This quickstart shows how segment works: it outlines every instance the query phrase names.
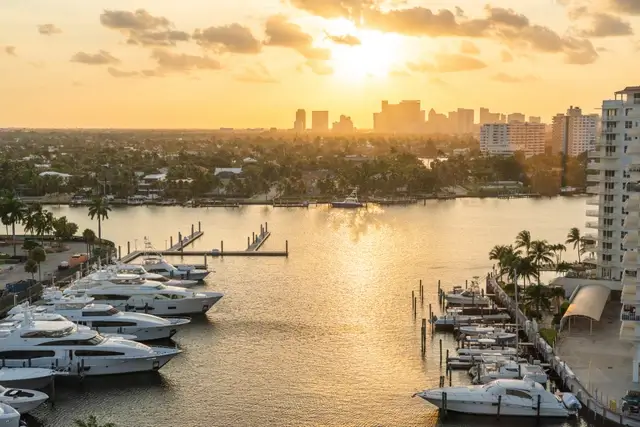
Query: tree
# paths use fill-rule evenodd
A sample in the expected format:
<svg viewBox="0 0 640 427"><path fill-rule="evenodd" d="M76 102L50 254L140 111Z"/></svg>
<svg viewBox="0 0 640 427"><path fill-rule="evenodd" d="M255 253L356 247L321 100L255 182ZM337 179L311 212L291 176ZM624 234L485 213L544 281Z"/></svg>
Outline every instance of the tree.
<svg viewBox="0 0 640 427"><path fill-rule="evenodd" d="M532 243L531 236L530 232L526 230L521 230L516 237L515 244L515 249L524 249L525 253L529 253Z"/></svg>
<svg viewBox="0 0 640 427"><path fill-rule="evenodd" d="M87 420L80 420L76 419L74 422L74 426L77 427L115 427L117 426L113 423L99 424L97 419L94 415L90 415Z"/></svg>
<svg viewBox="0 0 640 427"><path fill-rule="evenodd" d="M46 260L46 254L45 250L41 247L35 247L37 248L32 249L29 254L29 258L37 263L38 267L39 276L39 280L41 280L41 275L40 264Z"/></svg>
<svg viewBox="0 0 640 427"><path fill-rule="evenodd" d="M539 316L543 310L549 311L551 308L551 304L547 287L539 284L528 287L525 291L524 300L524 306L530 310L534 309Z"/></svg>
<svg viewBox="0 0 640 427"><path fill-rule="evenodd" d="M529 255L531 258L532 262L535 266L537 271L538 281L538 285L540 285L540 272L543 266L552 265L553 263L553 254L548 245L546 241L535 240L531 244Z"/></svg>
<svg viewBox="0 0 640 427"><path fill-rule="evenodd" d="M112 210L105 198L96 198L90 203L88 215L92 220L97 217L98 223L98 238L101 244L102 239L101 234L101 223L104 218L104 220L108 219L108 213Z"/></svg>
<svg viewBox="0 0 640 427"><path fill-rule="evenodd" d="M78 229L77 224L68 221L65 215L62 217L54 220L53 222L54 236L61 241L65 240L69 240L77 233Z"/></svg>
<svg viewBox="0 0 640 427"><path fill-rule="evenodd" d="M578 254L578 262L580 262L580 258L582 249L581 245L582 239L580 231L577 227L572 227L567 235L566 244L573 244L573 248L577 250Z"/></svg>
<svg viewBox="0 0 640 427"><path fill-rule="evenodd" d="M4 197L0 202L3 224L12 226L12 238L14 257L16 254L15 229L15 224L23 221L26 211L26 205L18 198L13 194Z"/></svg>
<svg viewBox="0 0 640 427"><path fill-rule="evenodd" d="M555 262L557 266L559 264L562 262L562 252L566 251L566 246L562 244L554 244L549 246L549 249L555 254L556 260Z"/></svg>
<svg viewBox="0 0 640 427"><path fill-rule="evenodd" d="M24 268L25 272L29 273L32 275L32 279L36 280L34 278L36 272L39 272L39 267L38 263L34 260L33 259L29 259L25 264Z"/></svg>
<svg viewBox="0 0 640 427"><path fill-rule="evenodd" d="M37 225L41 218L43 214L43 210L41 204L33 204L28 207L27 211L23 220L24 231L29 233L33 236L34 231L36 231Z"/></svg>
<svg viewBox="0 0 640 427"><path fill-rule="evenodd" d="M90 246L95 242L96 238L95 232L93 230L89 229L85 229L82 235L84 240L87 245L87 254L91 254Z"/></svg>
<svg viewBox="0 0 640 427"><path fill-rule="evenodd" d="M548 293L549 297L553 299L555 303L558 315L559 314L562 300L565 299L565 291L563 287L559 286L548 287Z"/></svg>
<svg viewBox="0 0 640 427"><path fill-rule="evenodd" d="M525 292L527 288L527 282L531 283L532 278L537 279L539 284L540 276L540 272L538 267L534 263L532 257L519 257L513 262L516 262L515 271L516 277L523 279L524 287Z"/></svg>

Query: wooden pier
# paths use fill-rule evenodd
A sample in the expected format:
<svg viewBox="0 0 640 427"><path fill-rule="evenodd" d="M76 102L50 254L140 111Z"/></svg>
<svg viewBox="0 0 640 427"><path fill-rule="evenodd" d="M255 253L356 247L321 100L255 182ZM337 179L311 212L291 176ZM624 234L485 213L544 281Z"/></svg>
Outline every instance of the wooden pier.
<svg viewBox="0 0 640 427"><path fill-rule="evenodd" d="M252 237L247 239L247 243L248 243L246 251L249 252L257 252L270 236L272 234L268 230L268 223L263 224L265 225L260 225L260 234L253 233Z"/></svg>

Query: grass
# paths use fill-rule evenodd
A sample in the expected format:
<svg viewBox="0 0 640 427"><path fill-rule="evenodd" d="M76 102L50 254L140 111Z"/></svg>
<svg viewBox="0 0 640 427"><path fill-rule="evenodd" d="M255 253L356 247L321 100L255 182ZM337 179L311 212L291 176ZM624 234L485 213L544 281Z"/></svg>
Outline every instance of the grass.
<svg viewBox="0 0 640 427"><path fill-rule="evenodd" d="M541 328L539 332L541 337L551 346L553 346L557 338L557 332L555 329L549 328Z"/></svg>

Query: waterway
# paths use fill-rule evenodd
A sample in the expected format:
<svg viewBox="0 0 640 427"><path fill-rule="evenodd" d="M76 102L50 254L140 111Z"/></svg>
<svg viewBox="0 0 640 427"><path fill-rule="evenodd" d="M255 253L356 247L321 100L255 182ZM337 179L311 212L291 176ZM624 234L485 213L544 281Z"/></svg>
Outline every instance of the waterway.
<svg viewBox="0 0 640 427"><path fill-rule="evenodd" d="M438 420L437 411L417 398L410 398L413 392L436 386L443 370L439 363L438 339L442 338L447 349L455 345L450 334L428 336L426 357L420 356L420 322L412 320L410 291L417 290L419 278L425 283L425 300L418 317L426 317L428 303L436 301L438 279L446 288L484 274L493 266L487 255L494 244L511 243L519 230L528 229L534 238L563 243L569 228L585 226L585 198L558 198L534 200L466 199L429 202L408 207L375 207L354 211L331 209L325 206L287 209L258 206L200 209L173 207L140 207L114 208L103 225L103 235L123 247L141 248L145 235L160 249L169 244L169 235L186 234L200 221L205 234L193 247L199 249L219 248L222 239L226 250L245 249L247 237L266 221L272 234L263 250L283 250L288 239L290 254L289 258L254 258L232 257L208 260L209 268L216 271L206 280L206 289L225 292L225 297L207 315L176 335L176 342L185 351L156 374L87 379L80 385L58 387L55 408L46 407L34 413L43 426L70 427L74 419L96 415L102 423L112 422L121 427L270 426L491 426L496 420L450 416L446 422ZM98 229L95 221L88 219L86 208L48 207L57 216L65 215L83 228ZM467 383L466 372L453 373L454 384ZM559 422L550 425L589 425L584 421ZM576 258L570 249L564 258ZM202 263L201 257L184 261Z"/></svg>

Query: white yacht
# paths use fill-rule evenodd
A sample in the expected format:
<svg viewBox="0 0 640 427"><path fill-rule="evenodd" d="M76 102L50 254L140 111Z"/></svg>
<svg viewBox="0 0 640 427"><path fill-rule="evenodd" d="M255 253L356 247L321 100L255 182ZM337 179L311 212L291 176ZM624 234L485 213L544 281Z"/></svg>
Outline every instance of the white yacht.
<svg viewBox="0 0 640 427"><path fill-rule="evenodd" d="M56 375L62 375L65 373L47 368L14 368L2 367L0 370L0 385L7 387L11 387L33 389L42 389L48 386Z"/></svg>
<svg viewBox="0 0 640 427"><path fill-rule="evenodd" d="M107 338L88 328L81 329L71 321L44 321L34 320L30 312L25 310L23 321L19 322L6 320L0 323L0 358L5 366L12 367L24 366L45 368L52 367L65 369L72 373L92 376L150 371L157 371L181 351L174 348L156 346L152 347L132 341L118 338Z"/></svg>
<svg viewBox="0 0 640 427"><path fill-rule="evenodd" d="M333 208L341 208L354 209L359 208L364 206L364 204L358 200L357 192L357 188L352 191L352 193L342 201L334 201L330 203Z"/></svg>
<svg viewBox="0 0 640 427"><path fill-rule="evenodd" d="M458 312L452 311L440 316L433 315L429 322L434 324L435 328L442 327L448 327L477 324L477 323L485 321L490 321L494 322L499 321L506 321L510 320L510 315L506 313L491 314L482 316L478 315L463 315Z"/></svg>
<svg viewBox="0 0 640 427"><path fill-rule="evenodd" d="M470 306L487 306L491 305L491 300L487 297L482 294L478 288L474 287L467 289L463 290L457 286L452 292L445 294L445 300L450 304Z"/></svg>
<svg viewBox="0 0 640 427"><path fill-rule="evenodd" d="M216 292L194 292L182 288L169 286L156 282L148 281L133 275L121 275L113 276L101 272L91 274L82 279L76 281L63 291L63 295L84 295L94 298L97 302L110 305L124 311L140 312L162 316L176 316L206 313L212 306L222 298L223 294Z"/></svg>
<svg viewBox="0 0 640 427"><path fill-rule="evenodd" d="M539 365L534 365L511 360L500 360L493 363L481 363L476 375L472 381L475 384L485 384L491 381L501 379L521 379L526 377L540 384L546 384L548 380L548 376L544 369Z"/></svg>
<svg viewBox="0 0 640 427"><path fill-rule="evenodd" d="M0 425L4 427L20 427L27 426L27 424L22 422L20 413L10 406L0 402Z"/></svg>
<svg viewBox="0 0 640 427"><path fill-rule="evenodd" d="M128 264L115 264L115 272L118 274L129 274L136 275L146 280L154 281L162 283L168 286L174 286L188 288L195 286L199 284L199 280L189 280L171 279L159 274L148 272L142 265Z"/></svg>
<svg viewBox="0 0 640 427"><path fill-rule="evenodd" d="M52 321L69 320L79 325L86 326L104 334L129 334L134 336L136 341L149 341L161 339L169 339L178 332L179 328L190 323L191 319L175 318L167 319L148 314L140 313L122 312L108 304L92 304L93 298L87 297L63 297L62 292L58 291L53 298L45 294L41 305L31 309L23 304L14 307L8 313L8 320L22 320L24 310L32 309L35 320L45 320Z"/></svg>
<svg viewBox="0 0 640 427"><path fill-rule="evenodd" d="M208 270L198 269L190 265L179 265L175 266L167 262L165 258L160 255L149 254L143 257L142 265L147 272L161 275L168 278L174 279L203 281L210 273Z"/></svg>
<svg viewBox="0 0 640 427"><path fill-rule="evenodd" d="M33 390L12 388L7 388L0 386L0 403L2 403L10 406L21 414L26 414L35 409L43 403L48 400L49 396L42 392Z"/></svg>
<svg viewBox="0 0 640 427"><path fill-rule="evenodd" d="M529 379L523 380L496 380L484 385L460 387L447 387L427 390L414 394L439 408L443 408L444 395L446 394L446 407L448 411L467 414L482 415L498 415L509 416L532 417L552 417L565 418L577 414L581 407L580 401L571 393L562 393L554 394L546 390L538 383Z"/></svg>

